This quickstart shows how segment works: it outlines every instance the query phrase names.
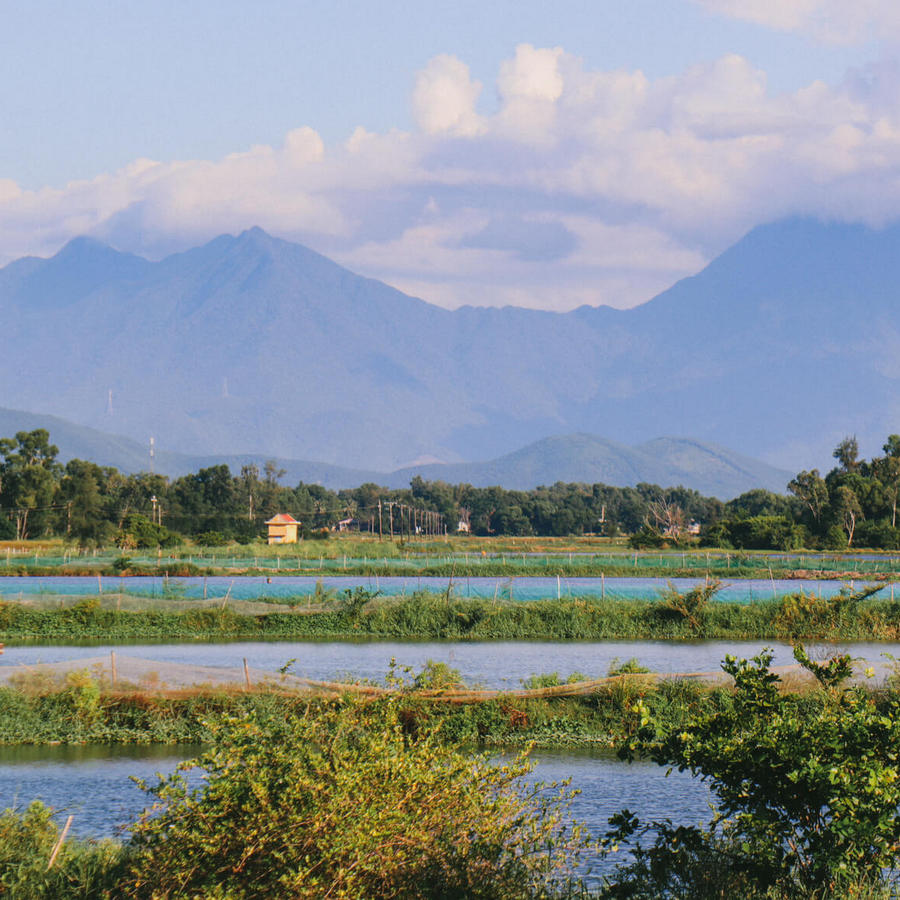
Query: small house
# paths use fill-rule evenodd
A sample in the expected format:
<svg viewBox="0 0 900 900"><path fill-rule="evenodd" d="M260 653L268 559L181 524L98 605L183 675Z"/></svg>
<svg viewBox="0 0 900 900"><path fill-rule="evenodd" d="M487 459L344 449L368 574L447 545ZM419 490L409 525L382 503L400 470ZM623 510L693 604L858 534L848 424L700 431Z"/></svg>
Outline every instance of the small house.
<svg viewBox="0 0 900 900"><path fill-rule="evenodd" d="M295 543L298 541L298 530L301 523L296 520L289 514L280 513L265 522L268 529L268 545L274 544Z"/></svg>

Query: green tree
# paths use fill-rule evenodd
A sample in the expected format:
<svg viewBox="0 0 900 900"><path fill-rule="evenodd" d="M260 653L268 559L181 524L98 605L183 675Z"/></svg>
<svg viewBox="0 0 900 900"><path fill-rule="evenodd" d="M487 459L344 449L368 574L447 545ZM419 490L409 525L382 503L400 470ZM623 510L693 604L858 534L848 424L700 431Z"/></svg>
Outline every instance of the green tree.
<svg viewBox="0 0 900 900"><path fill-rule="evenodd" d="M51 518L49 514L61 469L56 460L59 448L49 443L49 434L44 428L28 432L18 432L14 439L0 439L0 506L13 510L17 540L23 540L47 527Z"/></svg>
<svg viewBox="0 0 900 900"><path fill-rule="evenodd" d="M638 854L636 865L623 870L606 895L613 897L848 897L854 886L884 887L900 856L900 756L900 711L896 694L884 698L862 688L844 688L844 681L851 669L849 657L839 656L825 663L814 663L800 646L794 655L821 685L814 695L802 697L781 692L777 675L770 670L772 653L766 650L750 661L727 657L722 667L735 681L734 703L698 715L673 731L653 719L641 702L635 709L642 719L638 735L625 752L630 755L640 749L660 764L686 770L709 780L719 809L709 828L674 828L664 823L653 847ZM626 809L616 820L607 841L612 844L633 840L642 827ZM696 884L685 886L684 873L690 872Z"/></svg>
<svg viewBox="0 0 900 900"><path fill-rule="evenodd" d="M837 446L833 452L833 456L838 462L843 472L854 472L859 466L859 448L856 436L846 436Z"/></svg>
<svg viewBox="0 0 900 900"><path fill-rule="evenodd" d="M65 467L65 474L60 483L59 490L59 501L65 504L65 532L68 537L76 541L81 546L101 544L110 537L113 530L111 523L105 518L103 499L100 492L100 485L103 480L103 472L96 464L75 459L69 461Z"/></svg>
<svg viewBox="0 0 900 900"><path fill-rule="evenodd" d="M809 511L815 528L818 528L821 524L823 512L827 506L829 497L827 486L817 469L802 471L793 479L787 485L789 491L795 495Z"/></svg>
<svg viewBox="0 0 900 900"><path fill-rule="evenodd" d="M836 490L832 502L835 519L847 536L847 547L851 546L857 525L863 515L861 506L855 492L846 485L841 485Z"/></svg>

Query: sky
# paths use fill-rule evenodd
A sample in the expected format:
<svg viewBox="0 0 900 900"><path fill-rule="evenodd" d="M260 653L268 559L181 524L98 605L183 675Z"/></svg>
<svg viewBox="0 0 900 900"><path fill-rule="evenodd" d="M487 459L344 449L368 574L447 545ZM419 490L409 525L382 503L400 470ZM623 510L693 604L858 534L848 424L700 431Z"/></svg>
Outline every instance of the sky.
<svg viewBox="0 0 900 900"><path fill-rule="evenodd" d="M282 238L299 241L357 271L443 306L510 304L563 311L585 304L633 307L701 267L754 226L791 215L883 225L900 215L900 5L894 0L580 0L490 0L393 0L177 0L32 0L28 5L0 0L4 23L0 36L0 264L27 255L48 256L83 233L152 259L257 225Z"/></svg>

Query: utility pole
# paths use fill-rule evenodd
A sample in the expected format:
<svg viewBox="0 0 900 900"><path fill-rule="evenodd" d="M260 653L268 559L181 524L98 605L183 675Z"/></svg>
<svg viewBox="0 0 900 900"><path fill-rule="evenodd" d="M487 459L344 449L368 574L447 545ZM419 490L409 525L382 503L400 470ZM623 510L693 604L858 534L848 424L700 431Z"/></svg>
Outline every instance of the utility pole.
<svg viewBox="0 0 900 900"><path fill-rule="evenodd" d="M378 501L378 513L379 535L379 543L383 540L382 514L382 503L380 499Z"/></svg>

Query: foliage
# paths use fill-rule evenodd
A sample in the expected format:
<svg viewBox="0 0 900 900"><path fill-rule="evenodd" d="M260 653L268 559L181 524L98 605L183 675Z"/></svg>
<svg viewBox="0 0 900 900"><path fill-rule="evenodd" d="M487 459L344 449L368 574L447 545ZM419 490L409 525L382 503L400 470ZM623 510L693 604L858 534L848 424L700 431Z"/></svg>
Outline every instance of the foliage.
<svg viewBox="0 0 900 900"><path fill-rule="evenodd" d="M418 690L444 690L464 686L460 670L450 667L446 662L438 662L428 659L421 672L416 675L413 684L414 688Z"/></svg>
<svg viewBox="0 0 900 900"><path fill-rule="evenodd" d="M136 513L130 513L125 518L116 538L116 545L124 549L170 547L177 545L180 541L179 537L165 528Z"/></svg>
<svg viewBox="0 0 900 900"><path fill-rule="evenodd" d="M786 516L757 515L752 517L722 520L706 532L704 543L712 545L743 549L764 549L793 550L805 545L807 533L805 527L794 522Z"/></svg>
<svg viewBox="0 0 900 900"><path fill-rule="evenodd" d="M622 663L617 657L610 662L607 675L610 677L629 674L638 674L649 673L650 669L642 665L635 657L632 657Z"/></svg>
<svg viewBox="0 0 900 900"><path fill-rule="evenodd" d="M663 609L684 620L693 632L698 633L702 632L709 602L722 587L722 583L718 580L711 580L704 584L700 584L684 592L678 591L670 581L664 591L659 592Z"/></svg>
<svg viewBox="0 0 900 900"><path fill-rule="evenodd" d="M433 733L406 734L393 701L374 705L336 704L310 715L296 715L264 725L252 718L226 720L214 726L215 746L149 790L158 802L133 828L130 867L118 886L124 897L217 896L245 900L267 897L462 897L514 898L545 895L586 842L581 829L563 824L566 792L525 786L520 782L530 769L522 757L502 766L446 745ZM184 776L185 768L200 766L208 776L204 788L192 791Z"/></svg>
<svg viewBox="0 0 900 900"><path fill-rule="evenodd" d="M749 603L705 602L704 598L715 585L667 595L667 601L585 598L568 598L521 602L507 602L424 593L385 598L360 588L338 599L325 589L313 605L304 597L301 614L281 611L251 615L236 613L229 606L168 611L118 611L107 596L103 607L95 597L70 606L42 609L14 602L0 602L0 640L36 637L55 639L91 638L108 640L151 639L357 637L506 640L529 639L662 639L691 640L697 637L750 639L790 636L837 640L866 639L896 640L900 634L900 606L888 600L821 600L806 594ZM178 599L178 583L171 580L169 590Z"/></svg>
<svg viewBox="0 0 900 900"><path fill-rule="evenodd" d="M662 726L641 702L635 705L641 728L623 753L647 752L658 764L678 767L710 780L718 810L708 828L673 828L670 823L657 823L656 843L636 856L632 866L624 868L609 889L609 897L640 897L761 896L769 889L777 896L804 897L847 896L854 885L884 886L900 856L900 819L896 813L900 799L900 725L896 695L882 701L863 689L842 687L851 665L848 657L838 657L823 665L812 662L801 646L795 651L798 662L814 674L821 686L814 702L779 692L779 677L770 671L771 651L765 651L749 661L726 657L723 669L735 679L734 704L701 713L674 729ZM640 825L626 809L615 821L606 842L611 846L630 842L642 832ZM707 871L716 890L704 893L685 890L685 880Z"/></svg>
<svg viewBox="0 0 900 900"><path fill-rule="evenodd" d="M112 897L123 855L121 848L109 841L93 845L70 840L62 844L52 868L47 868L59 836L59 830L52 817L53 810L35 800L23 812L8 808L0 814L0 896L14 900L73 900L77 898Z"/></svg>
<svg viewBox="0 0 900 900"><path fill-rule="evenodd" d="M221 547L227 545L228 541L228 537L223 533L219 531L205 531L196 535L194 539L196 544L202 547Z"/></svg>

